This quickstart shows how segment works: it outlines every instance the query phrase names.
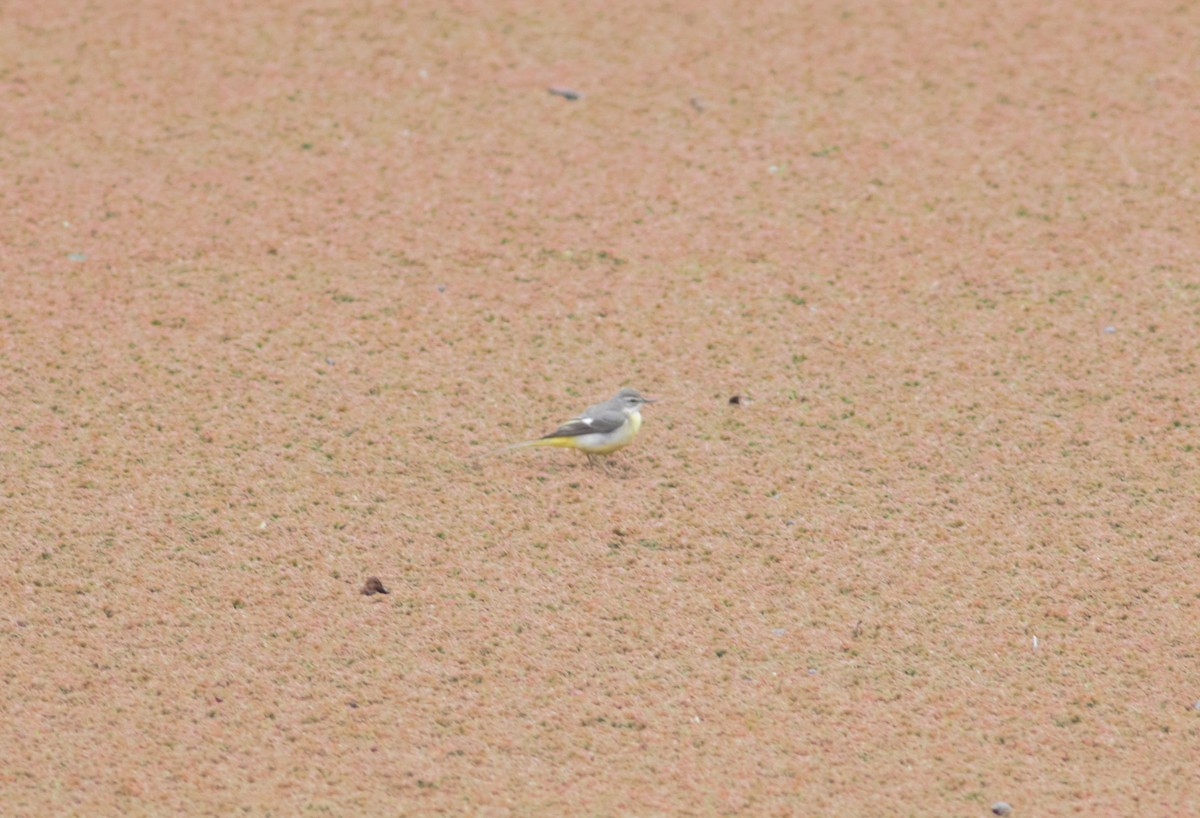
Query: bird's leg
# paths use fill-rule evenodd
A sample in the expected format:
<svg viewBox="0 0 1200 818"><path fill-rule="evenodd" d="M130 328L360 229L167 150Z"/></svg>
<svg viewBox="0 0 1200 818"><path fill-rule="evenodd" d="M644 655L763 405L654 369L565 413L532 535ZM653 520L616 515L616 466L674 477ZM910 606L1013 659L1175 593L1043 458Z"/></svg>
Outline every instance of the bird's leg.
<svg viewBox="0 0 1200 818"><path fill-rule="evenodd" d="M593 454L585 452L586 457L588 458L589 467L595 467L595 457Z"/></svg>

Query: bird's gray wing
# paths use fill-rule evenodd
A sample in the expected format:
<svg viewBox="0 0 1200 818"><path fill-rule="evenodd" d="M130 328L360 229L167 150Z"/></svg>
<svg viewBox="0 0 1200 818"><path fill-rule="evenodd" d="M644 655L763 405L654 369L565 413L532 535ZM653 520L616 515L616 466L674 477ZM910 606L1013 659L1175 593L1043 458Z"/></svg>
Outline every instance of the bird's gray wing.
<svg viewBox="0 0 1200 818"><path fill-rule="evenodd" d="M577 419L566 422L553 432L543 436L543 438L566 437L577 436L594 433L608 433L620 428L626 421L626 417L623 411L610 409L594 412L590 409Z"/></svg>

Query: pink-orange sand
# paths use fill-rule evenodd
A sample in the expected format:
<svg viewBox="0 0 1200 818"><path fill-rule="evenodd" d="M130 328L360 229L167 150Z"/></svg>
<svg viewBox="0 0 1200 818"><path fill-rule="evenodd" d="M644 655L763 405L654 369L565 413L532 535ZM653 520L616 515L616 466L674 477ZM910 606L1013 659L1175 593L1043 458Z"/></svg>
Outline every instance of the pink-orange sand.
<svg viewBox="0 0 1200 818"><path fill-rule="evenodd" d="M1014 817L1200 815L1200 431L1200 5L1176 2L690 2L80 2L15 0L0 16L0 815L987 816L994 801L1010 802ZM482 454L539 433L627 384L656 397L638 441L598 470L571 451ZM391 593L359 593L374 575Z"/></svg>

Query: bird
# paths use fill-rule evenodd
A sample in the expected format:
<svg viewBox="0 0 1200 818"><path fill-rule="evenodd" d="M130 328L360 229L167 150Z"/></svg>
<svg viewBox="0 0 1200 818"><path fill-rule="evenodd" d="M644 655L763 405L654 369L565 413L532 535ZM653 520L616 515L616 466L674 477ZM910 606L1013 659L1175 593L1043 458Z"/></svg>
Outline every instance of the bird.
<svg viewBox="0 0 1200 818"><path fill-rule="evenodd" d="M594 465L596 456L610 454L630 444L639 432L642 424L641 407L657 400L642 395L637 389L625 387L609 400L590 406L551 432L536 439L519 442L506 447L499 451L508 451L531 447L548 447L573 448L581 451L587 456L590 465Z"/></svg>

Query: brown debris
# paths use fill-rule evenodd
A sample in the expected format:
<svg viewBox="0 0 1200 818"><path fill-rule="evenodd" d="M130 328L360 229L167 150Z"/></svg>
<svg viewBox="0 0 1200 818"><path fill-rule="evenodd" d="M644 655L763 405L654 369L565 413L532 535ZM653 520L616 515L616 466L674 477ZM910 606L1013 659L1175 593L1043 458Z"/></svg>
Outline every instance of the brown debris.
<svg viewBox="0 0 1200 818"><path fill-rule="evenodd" d="M389 592L378 577L372 576L367 579L361 591L362 594L368 596L376 594L389 594Z"/></svg>

